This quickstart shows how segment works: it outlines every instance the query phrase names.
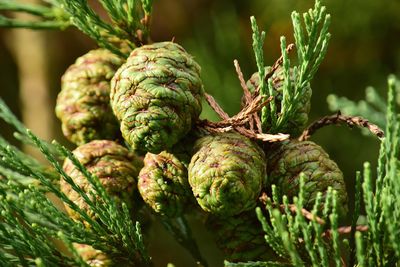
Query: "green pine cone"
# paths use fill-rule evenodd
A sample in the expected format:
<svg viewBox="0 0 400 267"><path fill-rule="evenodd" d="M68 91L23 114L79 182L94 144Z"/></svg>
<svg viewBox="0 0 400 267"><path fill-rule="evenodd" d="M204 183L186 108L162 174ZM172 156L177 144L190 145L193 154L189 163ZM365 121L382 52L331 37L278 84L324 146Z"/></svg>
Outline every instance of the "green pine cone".
<svg viewBox="0 0 400 267"><path fill-rule="evenodd" d="M124 138L134 149L154 153L158 153L171 147L188 133L201 113L201 99L204 93L202 82L200 78L200 67L186 51L176 43L168 42L161 42L136 48L130 55L126 62L117 72L112 80L111 91L111 103L113 110L121 124L121 131Z"/></svg>
<svg viewBox="0 0 400 267"><path fill-rule="evenodd" d="M77 251L81 257L89 266L94 267L109 267L114 265L111 259L105 254L102 251L94 249L92 246L84 244L74 244L74 247Z"/></svg>
<svg viewBox="0 0 400 267"><path fill-rule="evenodd" d="M118 122L113 114L110 104L110 81L116 71L123 62L119 57L104 49L93 50L77 59L75 63L70 66L62 78L62 89L58 96L55 111L62 124L62 130L66 138L77 145L81 145L89 142L93 140L104 139L114 140L120 136Z"/></svg>
<svg viewBox="0 0 400 267"><path fill-rule="evenodd" d="M216 135L209 135L201 138L195 143L194 154L189 165L189 182L195 197L202 209L208 212L221 215L232 216L255 207L257 199L261 190L265 175L266 163L263 151L257 145L247 138L237 133L223 133Z"/></svg>
<svg viewBox="0 0 400 267"><path fill-rule="evenodd" d="M304 173L306 177L305 186L305 209L312 209L318 192L322 192L324 198L329 186L338 192L338 207L341 207L344 212L347 210L347 193L342 172L334 161L330 159L328 154L318 145L310 141L305 141L301 142L296 140L291 141L279 144L274 144L267 153L268 171L268 184L275 184L283 195L290 197L297 196L299 191L299 179L300 173Z"/></svg>
<svg viewBox="0 0 400 267"><path fill-rule="evenodd" d="M158 154L147 153L144 160L144 166L139 174L138 183L138 189L143 199L156 213L170 217L174 217L182 215L187 207L190 206L193 196L188 181L186 167L172 154L165 151Z"/></svg>
<svg viewBox="0 0 400 267"><path fill-rule="evenodd" d="M219 249L223 251L226 260L233 262L262 261L275 261L278 257L267 244L264 238L264 233L254 211L252 210L232 217L219 217L212 215L207 218L206 225L207 229L213 233L216 244Z"/></svg>
<svg viewBox="0 0 400 267"><path fill-rule="evenodd" d="M123 201L132 209L135 197L137 178L140 168L137 164L137 156L130 152L124 147L112 141L104 140L96 140L76 148L73 152L82 165L86 167L89 172L97 176L106 190L110 195L115 197L117 201ZM87 193L93 190L86 178L73 164L69 159L66 159L63 166L64 171L73 179L75 183ZM96 217L89 208L88 204L82 199L78 193L74 191L68 183L61 179L61 189L67 196L81 208L94 218ZM79 220L79 215L73 210L66 206L68 214L74 219Z"/></svg>
<svg viewBox="0 0 400 267"><path fill-rule="evenodd" d="M294 110L293 117L289 119L287 125L280 131L284 133L288 133L292 136L298 136L302 131L306 125L311 106L311 100L312 90L309 85L303 89L305 92L299 102L295 105ZM274 99L277 109L277 113L279 114L281 110L281 104L283 96L283 91L284 77L283 68L279 67L274 73L271 78L273 82L273 86L275 90L276 95ZM256 71L251 77L246 84L250 91L254 92L259 85L259 75ZM291 70L291 79L292 89L295 82L295 74L292 68ZM271 120L270 117L267 121L267 129L271 128ZM271 67L265 67L266 73L268 73L271 69ZM268 104L266 108L269 108Z"/></svg>

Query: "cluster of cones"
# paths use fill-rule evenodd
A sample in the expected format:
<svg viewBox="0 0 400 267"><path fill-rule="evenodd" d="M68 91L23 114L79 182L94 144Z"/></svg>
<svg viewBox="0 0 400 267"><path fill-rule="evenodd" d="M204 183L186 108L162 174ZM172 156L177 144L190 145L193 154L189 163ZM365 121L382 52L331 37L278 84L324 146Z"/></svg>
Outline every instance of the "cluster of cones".
<svg viewBox="0 0 400 267"><path fill-rule="evenodd" d="M307 92L295 108L296 115L289 119L283 134L274 135L263 132L259 115L261 109L273 100L279 112L282 99L282 88L285 77L279 64L266 68L266 73L273 80L274 96L261 96L259 90L259 75L255 74L245 83L238 64L236 65L244 93L242 110L231 118L222 110L211 96L205 93L200 76L200 67L180 45L172 42L161 42L142 46L133 50L128 59L122 59L106 50L100 49L94 50L77 59L62 78L62 89L57 99L56 114L61 121L64 136L78 146L72 153L93 174L97 176L107 192L117 200L125 202L132 211L132 219L141 221L138 210L145 208L158 216L173 218L195 211L204 214L206 225L215 235L216 243L224 252L227 259L233 261L268 260L275 256L265 243L262 231L255 216L254 210L262 193L269 192L272 184L276 184L282 195L292 197L298 194L300 172L306 175L305 208L312 208L317 192L326 192L330 186L339 192L339 206L346 211L347 195L342 173L336 164L321 147L311 141L299 141L295 138L304 130L310 108L311 86L304 87ZM92 190L84 175L67 159L64 164L65 172L70 175L76 184L87 192ZM199 119L203 99L207 100L221 117L220 123ZM62 182L60 187L78 206L86 210L91 217L97 217L69 184ZM68 209L70 216L77 220L82 220L73 210ZM93 249L92 255L103 255ZM295 73L291 73L291 79L295 79ZM85 254L91 248L85 247Z"/></svg>

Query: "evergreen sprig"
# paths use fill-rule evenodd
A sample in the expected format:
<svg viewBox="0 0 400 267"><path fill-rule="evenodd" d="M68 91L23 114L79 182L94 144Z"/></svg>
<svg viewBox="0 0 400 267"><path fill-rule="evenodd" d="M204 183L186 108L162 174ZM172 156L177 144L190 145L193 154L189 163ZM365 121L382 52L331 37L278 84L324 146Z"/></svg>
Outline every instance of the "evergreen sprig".
<svg viewBox="0 0 400 267"><path fill-rule="evenodd" d="M8 11L18 13L26 13L42 19L40 20L23 20L14 18L10 18L2 15L0 15L0 27L22 28L26 28L39 30L48 29L59 29L63 30L67 28L71 25L69 21L69 14L63 10L62 6L58 1L54 0L42 1L47 3L40 4L32 4L22 3L12 0L2 0L0 3L0 11Z"/></svg>
<svg viewBox="0 0 400 267"><path fill-rule="evenodd" d="M268 213L268 217L260 206L255 210L264 232L266 242L282 259L282 263L266 262L226 263L226 266L283 266L287 264L291 266L343 266L343 262L348 266L397 266L400 260L400 182L399 178L400 172L400 117L396 100L396 93L399 88L400 83L394 76L390 76L388 80L389 87L386 114L386 136L382 141L378 160L377 177L373 178L370 164L365 162L363 173L357 172L356 176L355 201L353 214L349 239L341 237L336 192L329 188L325 198L325 202L322 206L322 193L318 193L312 212L312 219L307 221L302 213L304 185L304 175L302 174L300 180L300 190L298 196L292 199L296 208L295 214L290 210L288 199L285 195L280 199L275 186L272 186L272 196L266 200L265 209ZM368 231L356 231L357 222L365 209L366 224L363 228ZM283 211L275 208L283 205ZM290 258L290 263L284 260Z"/></svg>
<svg viewBox="0 0 400 267"><path fill-rule="evenodd" d="M251 25L253 33L252 35L253 43L253 48L255 56L258 72L260 83L259 87L260 95L265 96L264 101L269 95L273 95L273 91L271 87L268 87L269 91L267 91L267 86L265 80L265 70L264 63L263 46L266 34L264 30L260 32L255 17L252 16L250 19L251 21ZM267 114L269 113L267 108L263 106L261 113L261 119L264 129L265 127L266 121L269 116L275 117L271 115L274 114L274 101L271 101L271 114Z"/></svg>
<svg viewBox="0 0 400 267"><path fill-rule="evenodd" d="M270 101L269 108L263 108L261 119L265 128L267 119L271 121L270 129L264 129L269 133L277 133L281 131L291 117L296 116L298 104L306 92L305 88L309 85L326 54L330 36L328 30L330 23L330 15L326 13L326 8L322 6L320 1L316 0L314 8L303 14L303 20L298 12L292 12L292 20L294 31L295 44L297 51L297 65L292 66L288 55L286 39L283 35L281 38L281 46L282 62L284 77L281 106L279 111L274 101ZM251 22L253 33L253 48L260 78L259 90L261 95L270 96L275 96L272 81L270 77L266 77L263 55L263 43L266 32L260 32L253 16ZM295 75L295 84L291 83L291 75ZM264 78L268 78L267 82Z"/></svg>
<svg viewBox="0 0 400 267"><path fill-rule="evenodd" d="M30 21L15 19L0 15L0 27L40 29L58 29L62 30L72 25L96 41L99 46L105 48L122 57L126 57L131 50L136 47L144 44L149 41L149 31L152 8L152 0L103 0L99 1L111 20L110 24L92 9L87 0L43 0L44 4L30 4L22 3L10 0L4 0L0 5L0 10L7 11L14 13L28 13L42 19Z"/></svg>
<svg viewBox="0 0 400 267"><path fill-rule="evenodd" d="M322 193L318 193L312 212L312 220L307 220L304 216L302 212L304 200L304 186L305 176L302 174L300 178L300 190L298 196L293 198L293 202L296 208L295 214L290 210L287 196L283 196L281 201L274 186L273 191L272 199L268 199L265 206L268 216L266 216L260 206L255 210L265 233L265 239L269 246L281 257L284 264L295 266L329 266L330 262L337 266L341 266L341 257L339 249L340 243L338 229L338 222L337 199L336 192L330 188L326 196L326 202L322 205ZM284 213L274 207L284 205ZM322 234L329 231L329 238L324 238ZM325 222L330 221L330 226L321 223L321 220ZM286 263L285 259L290 260Z"/></svg>
<svg viewBox="0 0 400 267"><path fill-rule="evenodd" d="M44 266L88 266L80 263L84 262L78 258L71 258L61 253L50 239L46 231L39 228L39 224L35 223L33 219L34 215L27 212L24 206L20 206L18 202L20 197L26 201L25 197L28 193L29 189L20 190L22 189L8 183L7 188L0 186L0 209L2 220L0 224L0 261L2 266L31 266L38 262ZM36 202L33 198L30 202ZM14 194L18 192L18 196Z"/></svg>
<svg viewBox="0 0 400 267"><path fill-rule="evenodd" d="M144 246L139 223L132 221L126 205L117 203L105 190L97 177L91 174L74 156L70 151L57 143L48 144L26 129L0 99L0 117L17 130L17 138L38 148L52 166L44 166L0 137L0 265L5 266L88 266L73 248L74 243L89 245L102 251L118 262L127 262L136 266L150 266L151 262ZM286 196L280 197L275 186L272 187L272 196L260 207L256 208L256 213L265 234L265 241L281 258L281 262L268 262L224 263L228 266L342 266L345 261L347 266L397 266L400 262L400 151L400 120L396 95L400 90L400 82L392 75L388 82L389 86L387 103L372 89L367 89L367 99L364 110L352 102L333 100L357 111L372 115L374 109L380 111L378 121L386 126L385 137L382 141L375 178L369 163L365 163L363 171L356 174L355 206L352 218L350 236L348 240L341 236L336 192L330 189L324 197L318 192L310 218L303 215L305 184L304 174L300 174L300 191L291 204ZM107 48L123 56L131 49L147 40L152 0L99 0L110 17L111 23L107 22L91 8L86 0L46 0L44 5L28 5L13 1L5 0L0 3L0 10L26 13L39 17L41 21L24 21L0 16L0 26L25 27L36 29L63 28L74 25L98 42L100 46ZM297 65L291 68L285 37L281 38L282 65L284 71L283 96L280 110L270 101L270 108L262 111L263 124L269 118L273 122L268 132L277 133L297 111L296 106L325 56L330 35L328 31L330 16L318 0L313 8L303 15L303 20L297 11L292 14L295 42L297 49ZM253 45L261 82L260 93L265 96L274 95L272 79L265 80L265 69L262 49L265 33L259 31L256 21L252 17ZM165 224L184 245L188 246L197 259L202 261L184 221L178 219L173 223L169 222ZM94 191L86 193L62 169L59 161L67 157L87 180ZM95 219L69 199L56 184L59 177L70 185L97 215ZM80 215L81 220L75 221L62 212L47 196L45 192L54 194L66 205ZM73 255L63 254L54 244L52 239L60 240ZM367 231L356 231L357 223L361 216L365 216ZM290 78L292 68L295 76L294 85Z"/></svg>
<svg viewBox="0 0 400 267"><path fill-rule="evenodd" d="M342 266L345 260L349 266L395 266L400 260L400 247L398 243L400 239L400 182L398 178L400 174L400 118L397 108L395 93L399 88L399 81L393 76L389 76L389 85L387 111L386 136L382 141L378 160L377 177L373 180L370 164L365 162L364 166L363 175L357 172L356 179L355 203L349 240L340 238L337 201L336 192L329 189L325 199L325 203L321 209L322 194L318 193L312 213L314 219L318 217L326 223L319 222L315 219L307 221L301 212L303 204L303 197L304 175L300 179L300 191L298 197L293 199L296 209L296 214L292 213L288 206L288 198L284 196L281 202L274 186L272 188L272 196L266 203L266 210L269 216L266 216L261 208L257 208L256 212L265 233L265 239L268 245L283 259L290 259L290 264L294 266ZM364 208L367 221L368 231L364 232L356 231L357 222ZM274 266L267 262L228 263L228 266ZM342 253L345 247L350 248L347 256ZM273 207L284 205L284 212Z"/></svg>
<svg viewBox="0 0 400 267"><path fill-rule="evenodd" d="M0 135L0 147L4 148L14 154L27 166L35 172L39 173L50 181L56 182L59 178L59 175L51 168L42 165L34 158L12 145ZM41 186L39 181L29 176L29 173L25 172L17 166L13 160L8 160L4 156L4 151L0 151L0 156L3 158L0 162L0 175L8 177L15 183L26 186L30 184L35 184L41 187L41 189L46 191L47 189ZM25 127L9 109L0 97L0 118L15 128L14 136L26 144L33 145L32 141L28 136ZM45 143L46 147L60 160L64 159L51 144Z"/></svg>
<svg viewBox="0 0 400 267"><path fill-rule="evenodd" d="M399 235L400 203L400 197L399 193L400 183L399 177L400 171L399 156L400 144L399 140L400 136L400 119L395 97L396 91L400 89L398 80L394 76L390 76L388 80L389 85L386 115L386 136L382 142L378 161L377 176L373 180L370 164L364 164L363 181L363 193L368 225L370 230L366 234L356 233L357 257L365 266L395 266L399 261L400 252L399 247L400 233ZM366 255L364 260L361 256L362 252Z"/></svg>
<svg viewBox="0 0 400 267"><path fill-rule="evenodd" d="M21 217L21 221L17 220L10 223L10 228L15 223L20 231L35 232L47 238L51 237L63 240L67 247L71 247L69 243L87 244L107 254L112 258L141 266L150 266L151 264L144 245L139 222L134 223L125 204L119 206L116 201L108 195L97 177L93 176L67 149L55 142L52 147L58 149L60 154L72 161L75 166L86 178L93 188L93 192L87 193L80 188L63 170L56 156L52 154L48 144L37 137L25 128L26 135L48 160L53 167L52 172L60 176L86 201L90 210L98 215L98 220L91 218L88 213L80 208L63 193L57 184L43 172L38 170L45 167L36 162L32 164L25 154L5 143L0 143L1 164L3 164L2 178L0 180L0 192L3 196L1 203L5 203L3 209L7 212L12 207L11 213ZM20 242L16 239L5 238L1 247L11 248L5 251L11 255L16 255L22 265L27 266L23 262L29 259L35 259L41 255L41 249L46 257L40 257L40 262L46 266L46 260L57 263L66 259L58 257L57 250L52 252L40 247L40 243L35 244L39 250L36 254L22 253L23 259L18 256L18 247ZM54 205L46 196L41 188L46 189L43 191L51 192L73 210L80 215L83 221L74 221ZM18 125L18 121L14 121L13 116L8 116L10 124ZM28 178L33 181L26 185L24 178ZM68 261L80 262L79 257ZM33 186L39 182L41 187ZM34 229L25 227L35 225ZM95 196L101 196L99 201Z"/></svg>

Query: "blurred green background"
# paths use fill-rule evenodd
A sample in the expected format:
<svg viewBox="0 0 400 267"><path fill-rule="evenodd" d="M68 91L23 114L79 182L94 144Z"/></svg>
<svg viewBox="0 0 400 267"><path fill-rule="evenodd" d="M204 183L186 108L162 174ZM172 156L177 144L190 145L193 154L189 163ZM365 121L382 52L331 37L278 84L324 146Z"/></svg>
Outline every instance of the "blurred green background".
<svg viewBox="0 0 400 267"><path fill-rule="evenodd" d="M289 42L293 41L290 15L293 10L304 12L313 5L315 1L295 0L155 0L153 18L152 35L153 41L174 40L184 46L202 66L202 77L206 88L230 115L235 114L240 108L241 88L233 67L233 60L237 58L247 79L256 69L253 53L249 18L252 14L257 18L258 24L267 34L264 52L266 65L271 64L280 56L279 37L284 34ZM327 95L333 93L355 100L363 99L366 85L374 85L382 95L386 96L386 79L389 73L400 74L400 0L379 1L375 0L323 0L332 18L330 30L332 36L327 55L312 83L313 93L310 122L322 116L331 114L327 107L326 100ZM60 125L54 114L55 99L59 90L60 78L64 71L79 56L96 47L92 41L74 29L69 29L63 32L51 31L36 33L20 30L0 29L0 95L17 115L35 132L47 140L56 139L66 143L61 133ZM319 130L311 139L323 147L338 164L344 173L348 188L350 200L353 193L352 188L356 170L360 170L364 161L370 161L375 165L378 149L378 141L374 138L362 135L360 130L331 126ZM168 261L173 261L178 266L194 266L193 262L185 251L176 246L170 237L164 233L160 227L156 227L152 234L158 242L152 241L152 250L156 257L157 266L165 266ZM220 266L222 258L213 245L209 245L209 236L205 234L197 234L202 241L202 251L212 259L211 266ZM0 133L11 138L11 130L0 121ZM206 106L202 115L216 119L215 115ZM195 233L204 233L197 229ZM198 222L196 227L201 227Z"/></svg>

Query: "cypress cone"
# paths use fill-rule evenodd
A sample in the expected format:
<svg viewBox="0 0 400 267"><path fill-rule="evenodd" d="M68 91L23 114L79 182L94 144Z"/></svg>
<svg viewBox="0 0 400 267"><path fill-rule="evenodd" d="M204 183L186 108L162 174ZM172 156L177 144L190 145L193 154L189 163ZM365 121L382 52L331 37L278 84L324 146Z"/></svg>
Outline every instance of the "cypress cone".
<svg viewBox="0 0 400 267"><path fill-rule="evenodd" d="M72 152L81 164L86 167L89 172L97 176L107 192L117 200L125 202L129 208L133 206L136 190L137 176L141 167L137 157L133 153L129 152L126 148L112 141L104 140L95 140L77 148ZM87 193L91 197L89 193L93 190L91 185L86 178L73 164L69 159L66 159L63 166L64 171L73 179L75 183ZM68 183L61 179L61 188L64 193L83 210L87 211L90 216L96 218L95 214L90 211L87 203L82 199L78 193L74 191ZM80 220L79 215L73 210L66 206L68 214L74 219Z"/></svg>
<svg viewBox="0 0 400 267"><path fill-rule="evenodd" d="M267 154L268 170L268 185L275 184L280 191L282 195L286 195L289 197L297 196L299 191L300 174L304 173L306 178L305 185L305 202L304 204L306 209L312 209L318 192L322 192L324 198L329 186L338 192L338 206L345 212L347 209L347 193L342 172L334 161L330 159L328 154L318 145L310 141L303 141L291 140L291 141L279 144L272 145Z"/></svg>
<svg viewBox="0 0 400 267"><path fill-rule="evenodd" d="M180 216L189 205L193 197L187 178L187 168L172 154L165 151L158 154L147 153L144 160L144 166L140 172L138 182L138 189L143 199L156 213L170 217Z"/></svg>
<svg viewBox="0 0 400 267"><path fill-rule="evenodd" d="M170 148L188 133L201 113L201 99L204 93L200 73L200 67L193 59L180 45L170 42L162 42L143 46L133 50L126 62L117 72L112 80L111 91L111 103L113 110L121 124L121 131L124 138L134 149L154 153L159 153Z"/></svg>
<svg viewBox="0 0 400 267"><path fill-rule="evenodd" d="M61 120L63 133L67 139L76 144L81 145L97 139L105 139L114 140L120 135L118 122L112 112L110 104L110 81L116 71L123 62L119 57L104 49L96 49L78 58L74 64L70 66L62 78L62 88L58 96L55 110L57 117Z"/></svg>
<svg viewBox="0 0 400 267"><path fill-rule="evenodd" d="M201 138L195 143L194 150L194 154L189 165L189 182L197 201L203 210L216 214L232 216L255 207L257 199L260 193L265 175L266 164L263 151L254 143L249 139L237 133L220 133L222 134L210 135Z"/></svg>
<svg viewBox="0 0 400 267"><path fill-rule="evenodd" d="M288 121L284 128L281 129L281 132L288 133L292 136L298 136L302 131L306 125L308 120L308 116L311 106L311 100L312 90L310 85L306 85L303 89L303 96L300 100L294 107L294 115ZM284 77L284 69L280 66L274 73L271 78L273 83L274 94L274 99L277 109L278 115L281 111L281 104L283 99ZM246 84L250 91L250 92L254 92L259 85L260 81L258 71L251 76L251 77ZM293 69L290 69L290 80L293 92L296 79L296 74ZM267 129L271 128L271 117L267 121ZM271 67L264 67L267 74L271 69ZM271 96L268 93L267 91L267 96ZM266 106L269 108L269 105Z"/></svg>
<svg viewBox="0 0 400 267"><path fill-rule="evenodd" d="M231 262L263 261L272 261L276 260L278 256L273 251L267 244L264 238L264 233L254 211L248 211L232 217L221 217L213 215L209 216L206 222L207 229L213 233L218 248L224 253L225 259Z"/></svg>

